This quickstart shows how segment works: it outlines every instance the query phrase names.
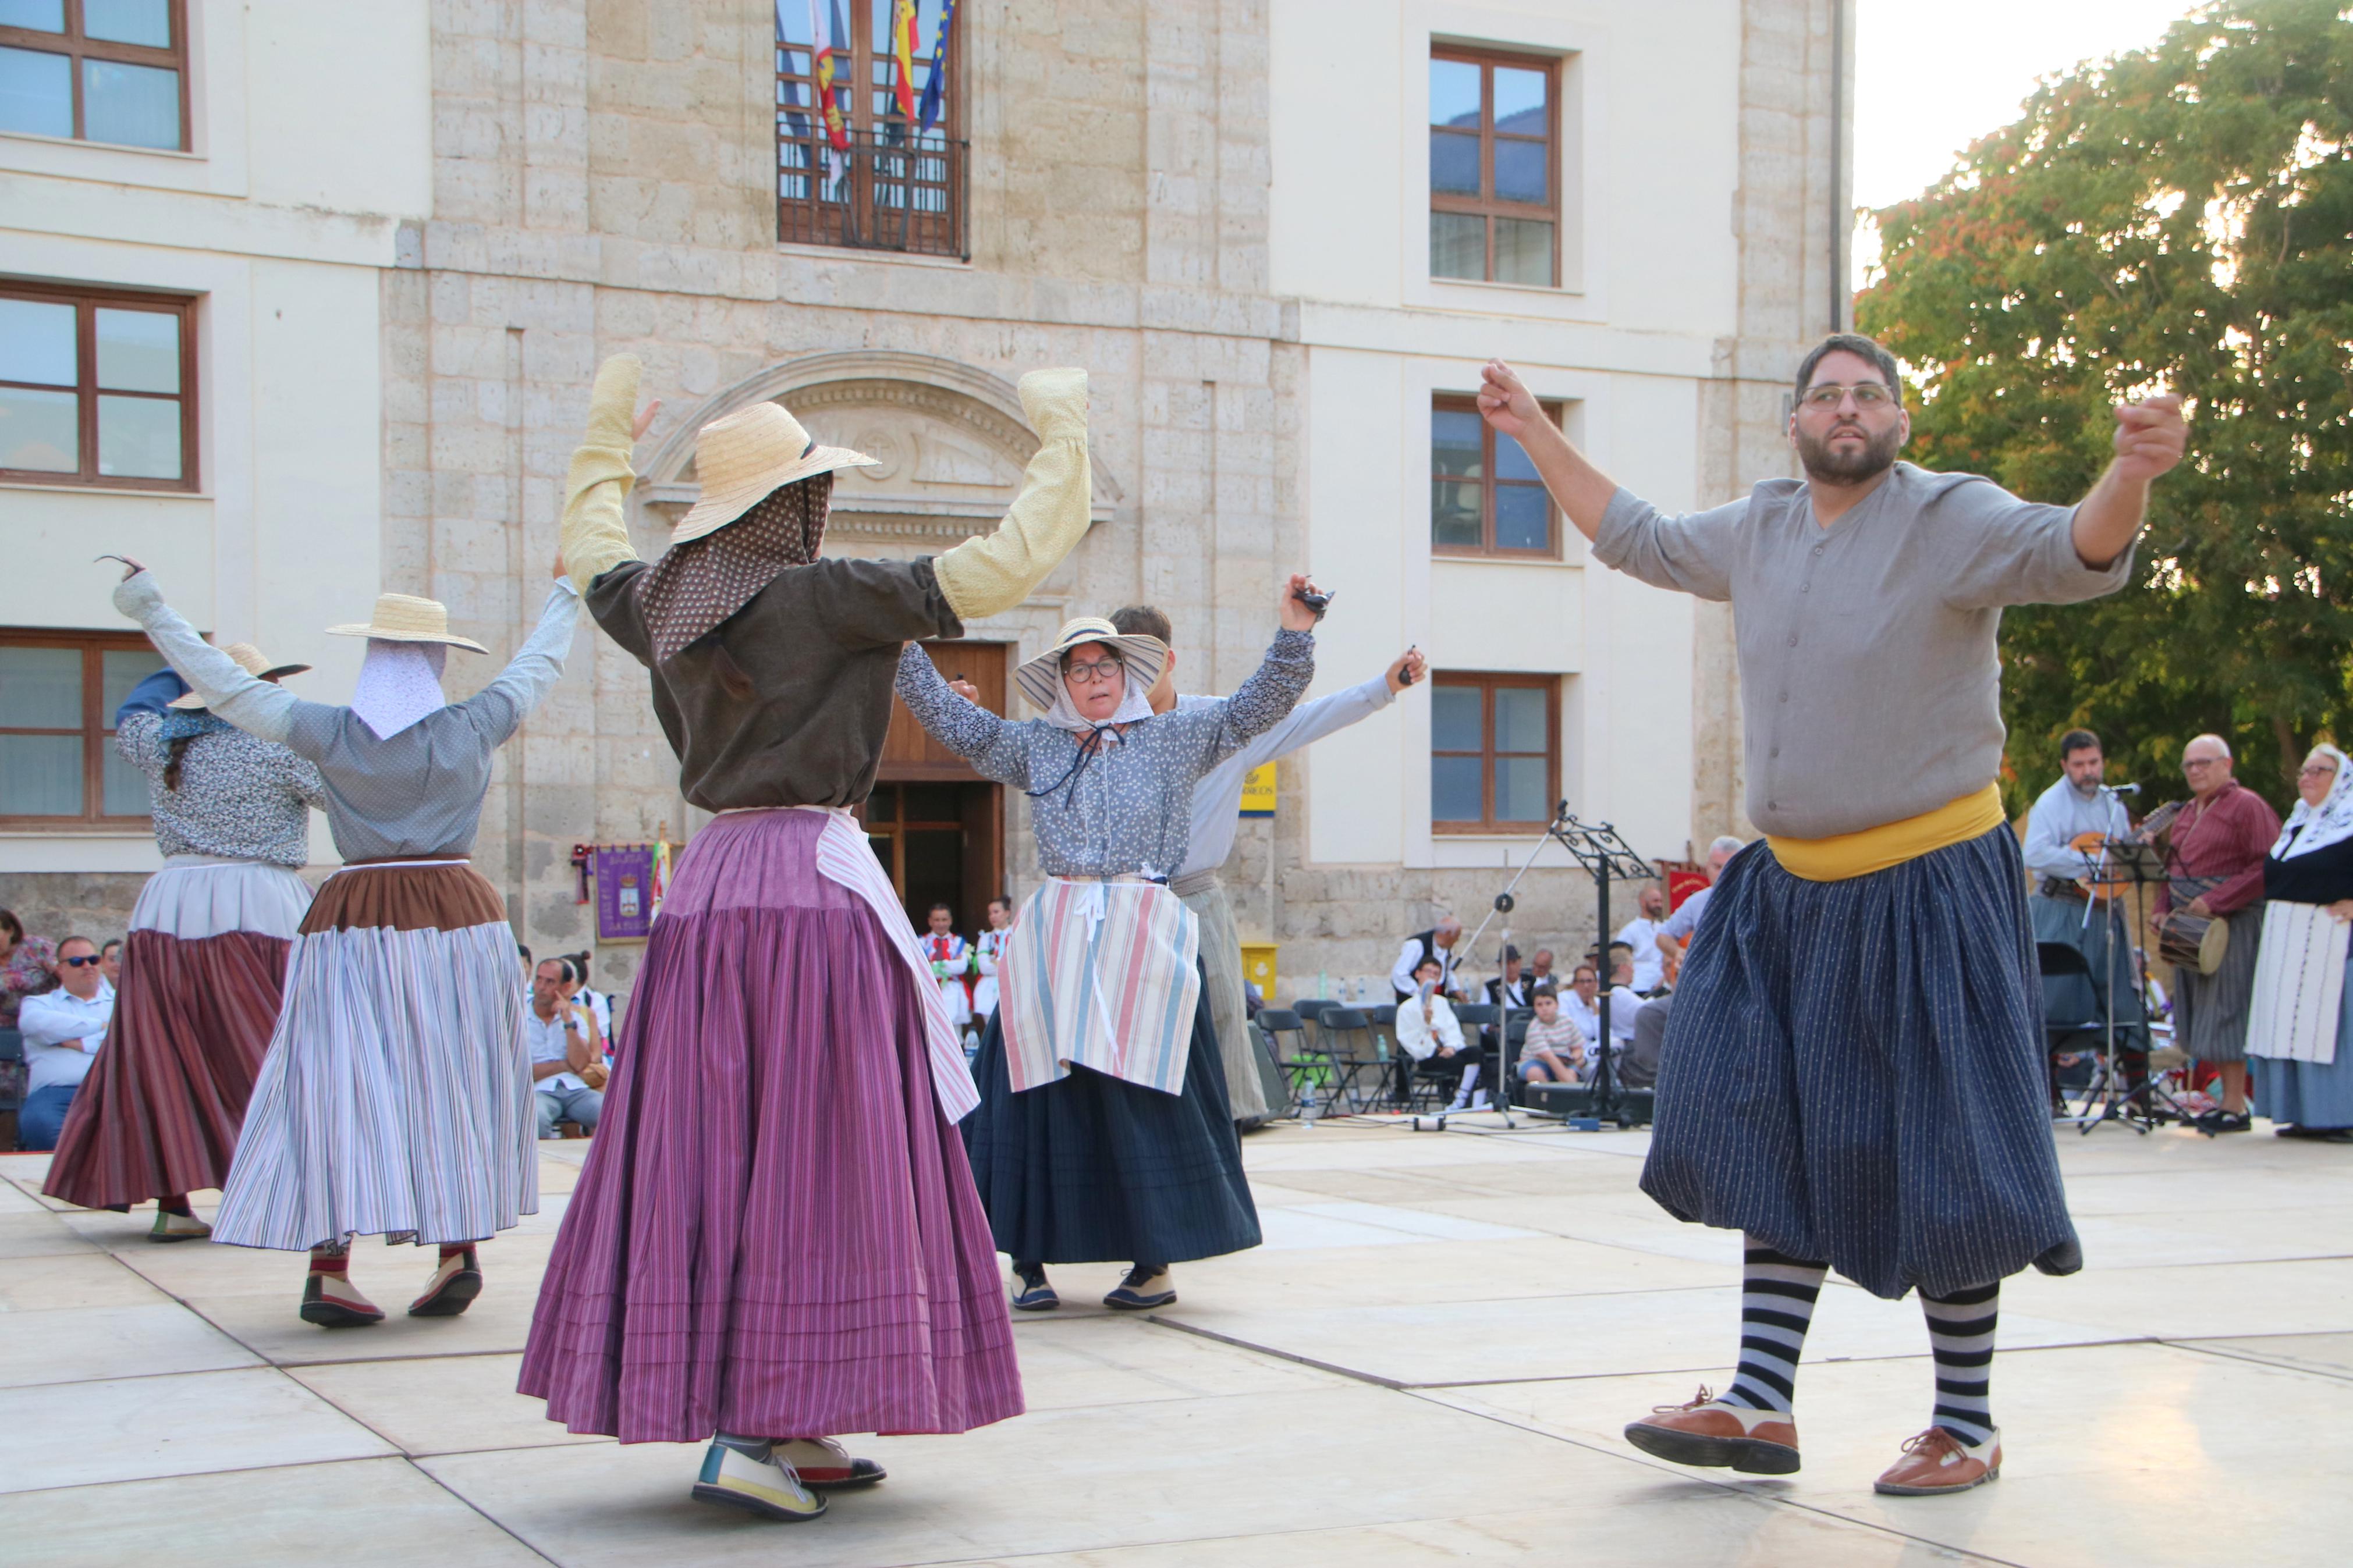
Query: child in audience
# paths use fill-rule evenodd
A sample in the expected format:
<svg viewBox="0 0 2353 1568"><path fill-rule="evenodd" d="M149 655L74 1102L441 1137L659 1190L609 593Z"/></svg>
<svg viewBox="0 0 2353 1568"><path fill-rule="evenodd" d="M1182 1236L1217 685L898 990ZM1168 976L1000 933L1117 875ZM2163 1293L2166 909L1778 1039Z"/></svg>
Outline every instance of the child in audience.
<svg viewBox="0 0 2353 1568"><path fill-rule="evenodd" d="M1558 994L1550 985L1539 985L1532 995L1535 1016L1524 1037L1520 1073L1525 1082L1579 1082L1587 1068L1587 1040L1576 1023L1562 1015Z"/></svg>

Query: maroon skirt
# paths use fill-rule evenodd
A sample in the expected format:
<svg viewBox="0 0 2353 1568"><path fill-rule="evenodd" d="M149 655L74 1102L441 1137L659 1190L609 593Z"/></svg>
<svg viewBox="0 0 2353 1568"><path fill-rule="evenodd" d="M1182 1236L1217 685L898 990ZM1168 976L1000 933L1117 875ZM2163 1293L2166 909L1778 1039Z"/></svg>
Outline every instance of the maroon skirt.
<svg viewBox="0 0 2353 1568"><path fill-rule="evenodd" d="M961 1432L1025 1409L995 1250L957 1132L937 1107L915 983L866 903L817 870L818 814L723 815L693 839L651 933L644 968L627 1010L598 1130L543 1280L518 1383L572 1431L616 1436L623 1442L702 1440L717 1431L771 1437Z"/></svg>
<svg viewBox="0 0 2353 1568"><path fill-rule="evenodd" d="M124 945L120 986L108 1036L69 1110L44 1188L50 1194L89 1208L125 1205L222 1186L226 1181L256 1077L280 1013L293 920L299 919L310 891L290 872L253 863L182 869L177 860L144 888ZM266 928L231 930L244 921Z"/></svg>

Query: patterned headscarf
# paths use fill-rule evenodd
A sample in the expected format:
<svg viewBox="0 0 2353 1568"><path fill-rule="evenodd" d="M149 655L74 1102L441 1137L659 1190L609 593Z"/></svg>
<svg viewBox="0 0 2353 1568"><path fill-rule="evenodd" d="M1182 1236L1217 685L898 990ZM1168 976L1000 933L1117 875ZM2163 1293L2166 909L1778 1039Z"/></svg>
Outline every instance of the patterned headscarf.
<svg viewBox="0 0 2353 1568"><path fill-rule="evenodd" d="M2323 744L2313 748L2312 755L2328 757L2337 764L2330 791L2317 808L2299 799L2271 851L2273 858L2292 858L2353 837L2353 765L2343 752L2332 745Z"/></svg>
<svg viewBox="0 0 2353 1568"><path fill-rule="evenodd" d="M657 665L667 661L738 612L786 569L816 560L828 519L833 475L828 471L774 491L737 520L700 539L674 546L639 579L636 591Z"/></svg>
<svg viewBox="0 0 2353 1568"><path fill-rule="evenodd" d="M445 645L370 638L350 707L378 739L390 739L448 704L441 684L448 649Z"/></svg>

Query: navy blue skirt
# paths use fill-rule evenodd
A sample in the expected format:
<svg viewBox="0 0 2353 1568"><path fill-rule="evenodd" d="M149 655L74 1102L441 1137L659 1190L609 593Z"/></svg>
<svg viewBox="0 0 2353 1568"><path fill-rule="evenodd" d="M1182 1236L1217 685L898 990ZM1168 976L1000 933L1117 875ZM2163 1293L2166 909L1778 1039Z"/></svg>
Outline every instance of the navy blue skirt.
<svg viewBox="0 0 2353 1568"><path fill-rule="evenodd" d="M1763 841L1733 858L1709 902L1679 985L1664 1044L1643 1189L1678 1218L1743 1231L1790 1257L1823 1261L1875 1295L1896 1300L1915 1287L1936 1297L1993 1282L2031 1265L2052 1275L2075 1272L2082 1261L2052 1145L2039 984L2017 839L2006 826L1883 871L1834 883L1803 880L1782 868Z"/></svg>
<svg viewBox="0 0 2353 1568"><path fill-rule="evenodd" d="M1011 1089L999 1016L992 1014L974 1068L982 1103L963 1124L973 1175L998 1249L1018 1261L1176 1263L1243 1250L1261 1244L1260 1225L1244 1172L1205 984L1196 1010L1182 1093L1174 1096L1077 1066L1058 1081L1017 1094Z"/></svg>

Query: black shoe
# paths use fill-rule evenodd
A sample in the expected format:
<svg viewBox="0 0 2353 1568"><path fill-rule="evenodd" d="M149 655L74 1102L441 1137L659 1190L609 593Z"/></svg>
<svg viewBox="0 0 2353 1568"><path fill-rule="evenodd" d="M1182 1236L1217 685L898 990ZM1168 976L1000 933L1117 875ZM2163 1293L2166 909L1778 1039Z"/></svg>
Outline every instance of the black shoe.
<svg viewBox="0 0 2353 1568"><path fill-rule="evenodd" d="M2201 1131L2212 1134L2251 1131L2251 1118L2247 1112L2232 1113L2216 1110L2200 1116L2194 1124Z"/></svg>
<svg viewBox="0 0 2353 1568"><path fill-rule="evenodd" d="M1050 1310L1059 1308L1059 1296L1048 1281L1043 1266L1036 1263L1016 1262L1013 1266L1016 1286L1011 1303L1013 1310L1032 1312Z"/></svg>
<svg viewBox="0 0 2353 1568"><path fill-rule="evenodd" d="M2274 1136L2306 1141L2335 1142L2353 1142L2353 1128L2322 1128L2293 1124L2274 1128Z"/></svg>
<svg viewBox="0 0 2353 1568"><path fill-rule="evenodd" d="M1166 1266L1137 1263L1124 1278L1120 1285L1103 1298L1104 1305L1114 1310L1150 1310L1174 1303L1178 1299Z"/></svg>
<svg viewBox="0 0 2353 1568"><path fill-rule="evenodd" d="M443 1259L429 1281L426 1292L411 1303L406 1311L413 1317L442 1317L461 1315L482 1290L483 1280L475 1249L470 1246L463 1252Z"/></svg>

